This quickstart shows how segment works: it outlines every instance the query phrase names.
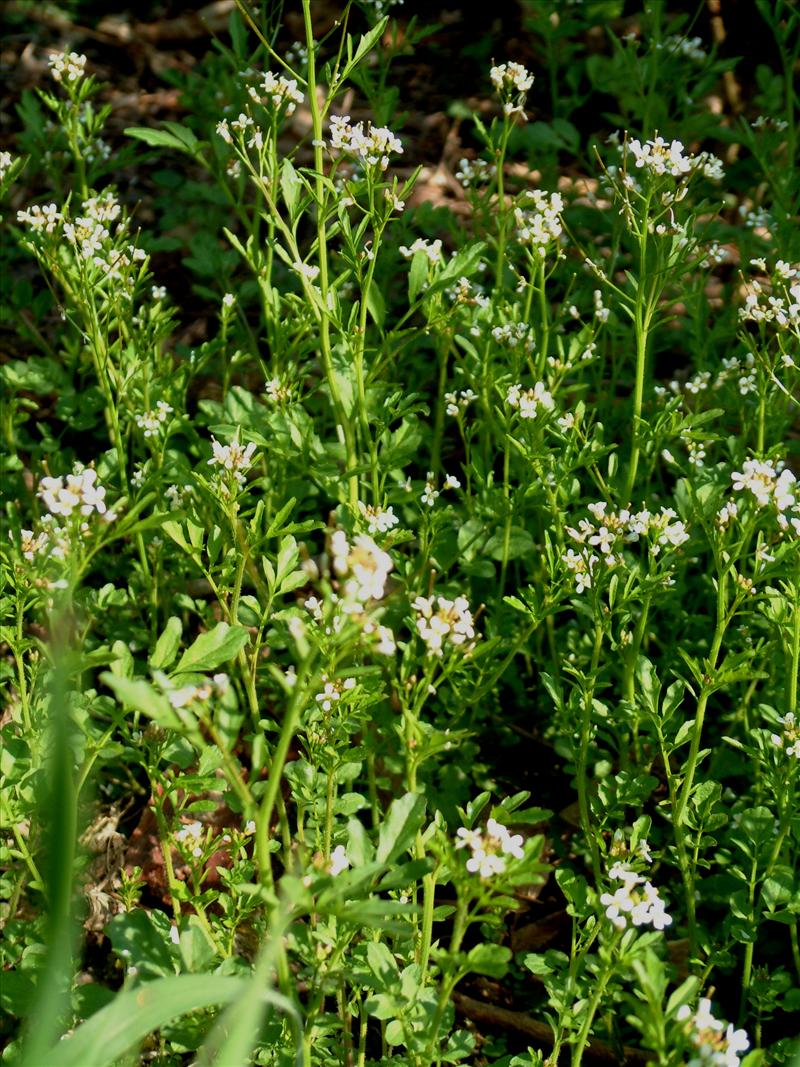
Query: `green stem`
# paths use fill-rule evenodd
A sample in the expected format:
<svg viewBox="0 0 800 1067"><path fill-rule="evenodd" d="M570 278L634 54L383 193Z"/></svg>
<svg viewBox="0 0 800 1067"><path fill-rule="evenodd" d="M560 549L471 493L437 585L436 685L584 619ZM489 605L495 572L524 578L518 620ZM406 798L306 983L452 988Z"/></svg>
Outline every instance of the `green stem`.
<svg viewBox="0 0 800 1067"><path fill-rule="evenodd" d="M573 1067L580 1067L596 1013L609 981L614 971L615 955L619 935L609 947L609 958L599 979L594 985L593 991L584 1015L584 1020L574 1045L571 1062Z"/></svg>
<svg viewBox="0 0 800 1067"><path fill-rule="evenodd" d="M708 684L704 685L699 698L695 718L695 723L683 783L678 800L678 804L675 814L675 831L680 834L687 803L693 787L704 722L708 701L713 691L712 680L709 676ZM715 670L725 631L730 620L726 609L727 571L719 575L717 585L717 617L715 631L708 660L709 673Z"/></svg>
<svg viewBox="0 0 800 1067"><path fill-rule="evenodd" d="M428 1064L434 1062L434 1058L439 1059L436 1055L436 1051L439 1041L439 1032L442 1020L453 991L462 977L461 971L457 968L442 981L439 997L433 1018L430 1025L431 1038L425 1058L422 1062ZM468 903L459 895L456 907L453 931L449 948L449 957L453 961L458 953L465 933L468 926Z"/></svg>
<svg viewBox="0 0 800 1067"><path fill-rule="evenodd" d="M313 128L317 239L320 273L319 277L321 301L320 337L322 362L331 397L339 432L345 446L348 470L354 471L358 465L352 427L342 400L333 365L330 330L329 282L326 229L323 208L325 197L323 161L322 117L317 96L314 41L309 0L303 0L302 6L308 52L308 96ZM356 508L359 498L358 475L351 473L348 480L350 504Z"/></svg>
<svg viewBox="0 0 800 1067"><path fill-rule="evenodd" d="M789 681L787 689L787 712L792 713L797 713L798 685L798 675L800 671L800 601L798 601L799 588L795 585L794 590L795 597L794 601L791 649L791 665L789 675Z"/></svg>
<svg viewBox="0 0 800 1067"><path fill-rule="evenodd" d="M310 659L301 669L285 714L279 738L272 757L265 793L256 821L256 856L261 881L271 888L274 883L269 847L269 836L273 813L290 745L295 733L306 698L307 682L311 667Z"/></svg>
<svg viewBox="0 0 800 1067"><path fill-rule="evenodd" d="M591 733L591 717L596 679L603 637L602 627L595 624L595 637L589 676L589 683L584 694L576 769L579 810L583 833L590 848L593 872L597 885L601 877L600 856L592 825L588 786L588 756Z"/></svg>

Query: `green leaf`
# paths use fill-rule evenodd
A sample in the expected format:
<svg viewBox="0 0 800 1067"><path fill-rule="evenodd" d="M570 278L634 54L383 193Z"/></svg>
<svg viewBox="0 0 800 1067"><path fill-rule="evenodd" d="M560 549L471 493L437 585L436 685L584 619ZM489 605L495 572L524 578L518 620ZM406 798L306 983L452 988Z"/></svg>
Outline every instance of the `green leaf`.
<svg viewBox="0 0 800 1067"><path fill-rule="evenodd" d="M409 303L413 303L427 283L429 266L429 260L425 250L418 250L412 257L408 281L408 291Z"/></svg>
<svg viewBox="0 0 800 1067"><path fill-rule="evenodd" d="M157 691L151 684L143 679L131 679L105 672L100 675L100 680L111 689L121 703L148 716L161 725L174 729L181 729L181 723L165 696Z"/></svg>
<svg viewBox="0 0 800 1067"><path fill-rule="evenodd" d="M168 619L164 630L159 638L148 662L153 669L162 670L167 668L174 660L179 648L182 631L182 623L179 617L173 616Z"/></svg>
<svg viewBox="0 0 800 1067"><path fill-rule="evenodd" d="M108 1067L134 1047L152 1032L172 1022L191 1011L234 1002L247 994L249 987L248 979L228 976L204 976L183 975L158 979L118 994L114 1001L80 1026L71 1036L61 1041L50 1052L47 1059L48 1067ZM25 1067L35 1067L24 1059Z"/></svg>
<svg viewBox="0 0 800 1067"><path fill-rule="evenodd" d="M153 978L173 976L177 968L170 946L171 923L164 913L156 911L135 910L114 916L105 928L115 953L129 966L135 967L142 977Z"/></svg>
<svg viewBox="0 0 800 1067"><path fill-rule="evenodd" d="M511 949L507 947L493 944L482 944L471 949L467 956L467 964L472 972L499 979L505 976L512 954Z"/></svg>
<svg viewBox="0 0 800 1067"><path fill-rule="evenodd" d="M373 988L388 991L396 988L400 976L396 960L386 945L382 942L370 941L367 945L367 959L369 967L377 983Z"/></svg>
<svg viewBox="0 0 800 1067"><path fill-rule="evenodd" d="M410 847L423 821L426 805L425 797L419 794L407 793L402 797L394 800L389 807L385 820L380 827L377 854L377 861L386 865L391 863Z"/></svg>
<svg viewBox="0 0 800 1067"><path fill-rule="evenodd" d="M353 54L351 59L352 39L348 36L347 40L348 60L348 66L356 66L375 46L380 39L385 29L388 22L388 16L384 16L367 34L361 36L354 55Z"/></svg>
<svg viewBox="0 0 800 1067"><path fill-rule="evenodd" d="M211 631L201 634L183 654L176 667L174 673L191 672L207 672L212 670L234 658L249 641L248 631L242 626L220 622Z"/></svg>
<svg viewBox="0 0 800 1067"><path fill-rule="evenodd" d="M290 159L286 157L281 168L280 183L284 201L288 210L290 221L294 222L298 212L302 183Z"/></svg>
<svg viewBox="0 0 800 1067"><path fill-rule="evenodd" d="M386 312L386 307L384 299L379 286L374 276L371 280L369 290L367 296L367 308L373 320L379 328L382 328L385 320Z"/></svg>
<svg viewBox="0 0 800 1067"><path fill-rule="evenodd" d="M155 147L164 147L176 150L196 157L199 141L189 128L174 122L164 122L165 129L156 129L148 127L128 127L123 131L126 135Z"/></svg>

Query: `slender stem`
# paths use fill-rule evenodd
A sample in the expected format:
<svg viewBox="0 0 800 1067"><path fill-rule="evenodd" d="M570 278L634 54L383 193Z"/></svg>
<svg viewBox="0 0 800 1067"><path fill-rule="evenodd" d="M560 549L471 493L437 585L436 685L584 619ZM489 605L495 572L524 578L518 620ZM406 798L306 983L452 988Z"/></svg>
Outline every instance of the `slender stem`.
<svg viewBox="0 0 800 1067"><path fill-rule="evenodd" d="M577 786L580 817L584 835L590 848L593 872L597 884L600 880L601 874L600 856L592 825L588 786L588 754L591 735L591 721L596 677L602 645L603 629L596 623L595 628L595 637L589 676L589 683L584 694L578 752L576 763Z"/></svg>
<svg viewBox="0 0 800 1067"><path fill-rule="evenodd" d="M595 982L593 991L584 1015L584 1020L574 1045L571 1062L573 1067L580 1067L596 1013L609 981L614 971L614 966L616 950L616 944L612 944L609 948L609 958L599 980Z"/></svg>
<svg viewBox="0 0 800 1067"><path fill-rule="evenodd" d="M308 677L312 664L308 660L301 670L285 714L281 732L271 761L265 794L256 821L256 855L261 880L269 886L273 886L273 878L269 847L269 836L272 817L290 745L295 733L305 701Z"/></svg>
<svg viewBox="0 0 800 1067"><path fill-rule="evenodd" d="M510 449L509 432L505 434L503 466L503 494L505 513L503 544L499 589L501 596L504 590L509 557L513 512L510 496Z"/></svg>
<svg viewBox="0 0 800 1067"><path fill-rule="evenodd" d="M326 798L326 803L323 851L326 862L330 859L334 816L334 808L336 796L336 783L335 772L333 768L330 768L327 775Z"/></svg>
<svg viewBox="0 0 800 1067"><path fill-rule="evenodd" d="M683 781L675 814L675 834L680 834L687 802L692 791L700 746L704 719L708 701L713 690L710 677L709 684L704 686L698 700L693 733ZM729 619L726 609L727 595L727 571L719 575L717 585L717 615L716 626L708 661L709 670L713 671L716 666L724 635Z"/></svg>
<svg viewBox="0 0 800 1067"><path fill-rule="evenodd" d="M320 337L322 361L341 438L344 442L348 469L353 472L358 465L352 427L342 400L333 365L330 326L329 281L326 228L323 208L325 201L323 166L322 116L317 95L314 40L309 0L303 0L303 13L308 54L308 96L313 128L315 187L318 256L320 272L319 277L321 301ZM359 497L358 475L351 473L348 480L350 504L355 508Z"/></svg>
<svg viewBox="0 0 800 1067"><path fill-rule="evenodd" d="M787 712L796 714L798 705L798 675L800 671L800 604L798 597L800 590L795 584L794 589L794 598L793 621L791 645L791 663L789 675L789 682L787 688Z"/></svg>

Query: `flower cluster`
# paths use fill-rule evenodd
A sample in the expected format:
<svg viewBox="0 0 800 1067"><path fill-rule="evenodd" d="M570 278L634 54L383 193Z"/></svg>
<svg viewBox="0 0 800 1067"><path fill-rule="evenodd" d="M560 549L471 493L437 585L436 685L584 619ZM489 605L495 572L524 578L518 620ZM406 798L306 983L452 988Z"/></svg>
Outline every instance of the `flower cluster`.
<svg viewBox="0 0 800 1067"><path fill-rule="evenodd" d="M776 264L772 281L768 284L753 278L748 282L744 305L739 311L739 320L768 324L779 330L791 329L800 332L800 265L793 265L779 259Z"/></svg>
<svg viewBox="0 0 800 1067"><path fill-rule="evenodd" d="M563 232L563 228L561 214L564 206L562 196L558 193L548 194L541 190L528 190L523 195L520 203L514 210L517 238L523 243L531 246L535 253L542 256L550 243L559 239Z"/></svg>
<svg viewBox="0 0 800 1067"><path fill-rule="evenodd" d="M495 66L490 69L490 79L494 87L499 91L515 91L519 93L525 93L533 86L534 76L521 64L514 62L509 62Z"/></svg>
<svg viewBox="0 0 800 1067"><path fill-rule="evenodd" d="M48 58L48 63L53 79L57 82L65 81L69 83L76 82L84 76L87 59L85 55L69 52L71 53L51 53Z"/></svg>
<svg viewBox="0 0 800 1067"><path fill-rule="evenodd" d="M14 160L11 153L7 151L0 151L0 183L4 180L12 167Z"/></svg>
<svg viewBox="0 0 800 1067"><path fill-rule="evenodd" d="M476 830L462 827L457 830L456 849L469 848L472 854L466 863L466 869L471 873L477 873L483 880L504 873L506 869L506 855L520 860L524 857L522 836L510 834L505 826L491 817L487 822L486 833L482 834Z"/></svg>
<svg viewBox="0 0 800 1067"><path fill-rule="evenodd" d="M750 1044L746 1031L734 1028L732 1024L725 1025L721 1020L716 1019L711 1010L711 1001L707 998L701 998L694 1015L688 1005L680 1006L677 1015L678 1021L685 1023L685 1032L697 1050L697 1055L689 1061L688 1067L738 1067L740 1060L740 1054L746 1052Z"/></svg>
<svg viewBox="0 0 800 1067"><path fill-rule="evenodd" d="M773 733L770 737L772 743L778 748L784 750L786 754L800 760L800 726L793 712L788 712L778 720L782 727L782 734Z"/></svg>
<svg viewBox="0 0 800 1067"><path fill-rule="evenodd" d="M393 565L391 557L378 546L370 536L361 534L356 536L351 544L343 530L335 530L331 537L330 544L333 570L336 575L343 579L342 592L345 600L360 606L371 600L381 600L385 593L386 584Z"/></svg>
<svg viewBox="0 0 800 1067"><path fill-rule="evenodd" d="M650 555L657 557L663 549L676 549L688 540L689 536L684 523L677 519L674 509L662 507L656 514L645 509L638 512L623 509L617 513L608 511L608 506L604 501L588 505L595 522L584 518L579 521L577 528L567 526L567 534L580 547L577 553L571 548L562 556L562 560L573 575L578 594L590 588L595 570L600 561L610 568L622 562L621 548L624 543L637 543L643 538L648 538Z"/></svg>
<svg viewBox="0 0 800 1067"><path fill-rule="evenodd" d="M83 516L89 516L95 513L109 517L105 500L106 489L98 483L96 469L77 466L72 474L64 477L45 477L41 479L38 494L50 514L69 518L76 512Z"/></svg>
<svg viewBox="0 0 800 1067"><path fill-rule="evenodd" d="M510 116L516 113L524 114L522 110L527 93L533 85L534 77L523 65L515 62L507 62L490 68L490 80L503 101L503 109L505 114Z"/></svg>
<svg viewBox="0 0 800 1067"><path fill-rule="evenodd" d="M475 641L474 619L467 599L461 595L453 600L440 596L423 597L419 596L413 601L412 608L416 614L415 626L419 635L426 645L428 653L438 657L442 656L446 647L451 647L466 652L470 651Z"/></svg>
<svg viewBox="0 0 800 1067"><path fill-rule="evenodd" d="M457 417L465 411L471 402L478 398L473 389L469 389L450 392L445 392L446 412L450 417Z"/></svg>
<svg viewBox="0 0 800 1067"><path fill-rule="evenodd" d="M295 79L289 79L281 75L277 75L267 70L258 86L249 86L248 92L252 99L258 103L271 105L277 112L285 107L285 114L290 117L296 109L297 105L302 104L304 98Z"/></svg>
<svg viewBox="0 0 800 1067"><path fill-rule="evenodd" d="M28 225L35 234L52 234L59 227L75 254L85 262L101 271L104 278L118 280L122 279L123 273L135 263L146 259L146 253L132 244L125 243L128 229L128 221L120 218L122 209L115 195L110 191L100 196L90 197L83 201L80 215L70 219L65 210L61 213L54 204L40 206L36 205L27 210L18 211L17 220ZM126 277L127 290L132 290L134 279ZM113 233L108 224L116 222Z"/></svg>
<svg viewBox="0 0 800 1067"><path fill-rule="evenodd" d="M316 694L315 699L324 712L329 712L334 704L339 701L344 692L352 691L356 686L356 679L352 677L341 679L329 680L326 675L322 676L323 687L322 691Z"/></svg>
<svg viewBox="0 0 800 1067"><path fill-rule="evenodd" d="M497 172L496 166L481 158L473 160L462 158L459 162L455 176L461 186L466 189L472 186L487 185L493 180Z"/></svg>
<svg viewBox="0 0 800 1067"><path fill-rule="evenodd" d="M406 258L412 258L416 252L424 252L430 262L434 264L443 262L442 243L441 239L437 239L432 241L428 241L423 238L418 238L409 246L400 246L399 250L402 256Z"/></svg>
<svg viewBox="0 0 800 1067"><path fill-rule="evenodd" d="M616 863L609 869L609 879L623 883L612 893L601 894L600 903L605 909L605 913L615 927L623 931L630 924L636 927L649 925L658 930L663 930L672 923L671 916L666 912L664 903L653 885L646 879L623 863Z"/></svg>
<svg viewBox="0 0 800 1067"><path fill-rule="evenodd" d="M53 233L55 229L62 221L62 216L54 203L43 205L32 205L28 210L18 210L17 215L17 221L26 224L35 232Z"/></svg>
<svg viewBox="0 0 800 1067"><path fill-rule="evenodd" d="M492 328L491 333L494 340L499 344L512 350L522 345L529 349L533 349L532 328L526 323L517 323L505 323Z"/></svg>
<svg viewBox="0 0 800 1067"><path fill-rule="evenodd" d="M532 388L525 390L518 384L513 385L507 390L506 401L509 406L519 411L520 419L535 419L540 410L551 411L554 406L553 398L551 394L546 388L543 382L537 382Z"/></svg>
<svg viewBox="0 0 800 1067"><path fill-rule="evenodd" d="M800 536L800 510L795 492L797 480L792 471L781 463L774 464L768 461L747 458L742 465L742 471L735 471L731 473L732 487L735 492L749 492L761 509L772 505L776 508L778 525L782 531L792 529L796 535Z"/></svg>
<svg viewBox="0 0 800 1067"><path fill-rule="evenodd" d="M702 40L698 35L690 38L683 35L675 34L666 37L656 44L656 49L667 51L675 55L680 55L695 62L703 62L708 56L702 46Z"/></svg>
<svg viewBox="0 0 800 1067"><path fill-rule="evenodd" d="M669 142L659 136L642 144L637 138L627 142L627 150L634 158L635 166L639 169L643 169L653 176L667 175L677 179L697 172L712 180L720 180L724 175L721 161L711 153L702 152L697 155L685 154L683 142L674 139Z"/></svg>
<svg viewBox="0 0 800 1067"><path fill-rule="evenodd" d="M446 290L447 297L455 304L469 307L488 308L490 304L489 298L479 285L471 283L467 276L462 276L455 284Z"/></svg>
<svg viewBox="0 0 800 1067"><path fill-rule="evenodd" d="M155 408L144 413L136 416L136 424L142 430L144 438L158 437L173 411L173 408L163 400L159 400Z"/></svg>
<svg viewBox="0 0 800 1067"><path fill-rule="evenodd" d="M363 122L352 125L348 115L330 117L330 148L355 157L366 166L379 166L383 172L388 168L390 151L402 155L403 149L401 142L388 128L369 125L365 128Z"/></svg>
<svg viewBox="0 0 800 1067"><path fill-rule="evenodd" d="M378 506L367 505L359 501L358 508L367 524L367 529L370 534L387 532L399 523L398 517L394 514L393 507L382 508Z"/></svg>
<svg viewBox="0 0 800 1067"><path fill-rule="evenodd" d="M283 383L278 377L268 380L265 384L265 394L269 401L276 404L282 404L287 402L291 397L291 389L289 385Z"/></svg>
<svg viewBox="0 0 800 1067"><path fill-rule="evenodd" d="M241 487L245 481L245 473L251 465L256 448L255 444L252 442L243 447L238 441L238 432L231 444L223 446L212 435L212 458L208 460L208 464L217 466L231 475L233 480Z"/></svg>
<svg viewBox="0 0 800 1067"><path fill-rule="evenodd" d="M172 839L180 846L184 847L189 851L193 857L198 858L202 855L203 850L201 843L205 835L205 829L202 823L198 821L192 821L181 826L180 830L176 831Z"/></svg>
<svg viewBox="0 0 800 1067"><path fill-rule="evenodd" d="M422 503L429 507L433 507L436 501L441 494L438 489L434 472L427 472L425 488L421 496ZM442 487L443 491L460 488L461 484L459 479L453 475L446 474Z"/></svg>
<svg viewBox="0 0 800 1067"><path fill-rule="evenodd" d="M20 550L23 558L30 562L45 548L48 542L46 534L43 531L35 535L33 531L25 529L20 530ZM13 532L9 530L9 537L13 539Z"/></svg>

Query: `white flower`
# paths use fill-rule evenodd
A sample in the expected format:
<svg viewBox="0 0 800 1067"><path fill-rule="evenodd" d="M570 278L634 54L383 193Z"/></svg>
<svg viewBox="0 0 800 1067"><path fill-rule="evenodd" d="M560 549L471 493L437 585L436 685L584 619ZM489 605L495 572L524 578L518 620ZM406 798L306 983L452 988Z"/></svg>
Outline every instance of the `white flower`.
<svg viewBox="0 0 800 1067"><path fill-rule="evenodd" d="M507 62L490 68L490 79L494 87L502 94L526 94L533 84L534 76L522 65L515 62Z"/></svg>
<svg viewBox="0 0 800 1067"><path fill-rule="evenodd" d="M394 514L392 506L385 508L365 504L359 500L358 506L362 516L366 519L368 532L371 534L378 532L383 533L387 532L399 523L398 517Z"/></svg>
<svg viewBox="0 0 800 1067"><path fill-rule="evenodd" d="M415 626L419 635L426 645L428 653L438 657L442 656L447 646L467 651L473 646L475 637L473 617L467 599L462 596L451 600L440 596L427 598L420 596L413 601L412 608L416 614Z"/></svg>
<svg viewBox="0 0 800 1067"><path fill-rule="evenodd" d="M522 243L531 245L533 251L543 256L550 243L559 239L563 232L561 213L563 209L563 199L559 193L548 194L541 190L532 190L525 193L522 198L522 203L530 206L516 206L514 213L517 237Z"/></svg>
<svg viewBox="0 0 800 1067"><path fill-rule="evenodd" d="M230 445L222 446L213 435L211 439L212 447L212 458L208 461L208 465L215 465L230 473L239 485L243 485L245 480L245 472L251 465L256 448L255 443L251 442L244 447L239 443L238 433Z"/></svg>
<svg viewBox="0 0 800 1067"><path fill-rule="evenodd" d="M148 438L158 436L173 410L169 404L161 400L157 402L156 408L136 416L135 420L140 429L143 431L143 437Z"/></svg>
<svg viewBox="0 0 800 1067"><path fill-rule="evenodd" d="M74 53L54 53L49 54L48 63L53 79L58 82L64 80L70 83L78 80L83 77L87 60L85 55Z"/></svg>
<svg viewBox="0 0 800 1067"><path fill-rule="evenodd" d="M356 680L352 677L330 681L323 675L324 688L322 693L318 694L315 699L319 702L324 711L330 711L333 704L338 701L343 693L354 689L356 685Z"/></svg>
<svg viewBox="0 0 800 1067"><path fill-rule="evenodd" d="M671 924L672 920L665 910L665 906L658 893L651 883L622 863L615 863L609 871L609 878L623 883L613 894L605 893L601 895L600 902L605 909L605 913L615 927L622 930L630 924L636 927L649 925L658 930L662 930Z"/></svg>
<svg viewBox="0 0 800 1067"><path fill-rule="evenodd" d="M505 826L491 817L487 822L486 834L482 834L476 830L462 827L457 830L455 845L457 849L469 847L471 855L466 864L466 869L471 873L477 873L483 879L487 879L496 874L503 874L506 868L505 856L510 856L516 859L524 859L523 842L522 835L511 835Z"/></svg>
<svg viewBox="0 0 800 1067"><path fill-rule="evenodd" d="M13 163L13 158L10 152L6 151L2 151L0 154L0 182L4 180Z"/></svg>
<svg viewBox="0 0 800 1067"><path fill-rule="evenodd" d="M17 211L17 222L26 223L35 232L41 232L52 233L56 227L64 219L54 203L43 205L32 205L30 209Z"/></svg>
<svg viewBox="0 0 800 1067"><path fill-rule="evenodd" d="M331 854L328 873L334 877L350 867L350 862L344 845L338 845Z"/></svg>
<svg viewBox="0 0 800 1067"><path fill-rule="evenodd" d="M364 165L377 166L383 171L388 167L390 151L402 155L403 149L401 142L388 128L369 125L365 128L362 122L352 126L349 115L337 116L330 117L330 148L357 157Z"/></svg>
<svg viewBox="0 0 800 1067"><path fill-rule="evenodd" d="M637 139L630 140L627 144L628 150L633 156L637 168L647 168L652 174L659 175L668 174L674 177L679 177L691 171L692 167L692 158L684 155L684 147L681 141L674 140L669 143L659 136L652 140L647 141L643 144Z"/></svg>
<svg viewBox="0 0 800 1067"><path fill-rule="evenodd" d="M434 506L436 500L440 494L436 488L434 472L428 472L426 482L426 486L422 494L421 499L422 503L430 507Z"/></svg>
<svg viewBox="0 0 800 1067"><path fill-rule="evenodd" d="M35 536L32 530L21 529L20 534L20 550L24 558L31 562L35 557L47 544L47 535L43 532ZM13 537L11 530L8 536Z"/></svg>
<svg viewBox="0 0 800 1067"><path fill-rule="evenodd" d="M260 85L260 89L274 108L279 109L285 106L287 116L292 115L298 104L302 104L304 98L295 79L289 79L281 75L277 75L267 70Z"/></svg>
<svg viewBox="0 0 800 1067"><path fill-rule="evenodd" d="M646 141L643 145L637 138L627 142L626 149L633 157L637 168L644 169L654 176L667 175L678 179L697 171L712 180L720 180L724 175L722 162L711 153L702 152L695 156L686 155L683 143L677 140L668 142L658 135L655 139Z"/></svg>
<svg viewBox="0 0 800 1067"><path fill-rule="evenodd" d="M738 1056L749 1048L749 1039L745 1030L735 1030L731 1023L726 1025L712 1014L710 998L700 998L697 1009L693 1015L688 1005L681 1005L676 1016L677 1020L686 1024L685 1031L698 1051L698 1055L689 1061L688 1067L738 1067L740 1060Z"/></svg>
<svg viewBox="0 0 800 1067"><path fill-rule="evenodd" d="M424 252L431 264L443 262L442 243L441 238L430 242L422 238L418 238L409 246L400 246L399 250L402 256L406 258L412 258L416 252Z"/></svg>
<svg viewBox="0 0 800 1067"><path fill-rule="evenodd" d="M222 299L222 304L223 308L227 309L231 309L235 305L236 299L235 295L232 293L226 293Z"/></svg>
<svg viewBox="0 0 800 1067"><path fill-rule="evenodd" d="M76 467L75 472L65 478L45 477L41 479L38 494L51 514L69 518L75 510L85 517L95 512L102 515L106 513L105 488L97 482L97 472L92 468Z"/></svg>
<svg viewBox="0 0 800 1067"><path fill-rule="evenodd" d="M793 712L788 712L778 720L783 729L781 734L771 733L771 741L777 748L785 750L786 754L800 760L800 727Z"/></svg>
<svg viewBox="0 0 800 1067"><path fill-rule="evenodd" d="M777 470L771 462L752 459L744 460L742 472L732 472L731 477L734 491L740 491L747 490L754 496L758 504L763 507L768 505L772 497L777 481Z"/></svg>
<svg viewBox="0 0 800 1067"><path fill-rule="evenodd" d="M348 542L346 534L341 530L336 530L331 537L331 552L334 572L344 579L343 592L345 600L361 605L370 600L379 600L383 598L389 574L393 567L391 557L378 546L370 536L361 534L354 538L352 545Z"/></svg>
<svg viewBox="0 0 800 1067"><path fill-rule="evenodd" d="M293 267L301 276L306 278L311 281L316 280L320 273L320 267L316 265L306 263L298 260L293 263Z"/></svg>
<svg viewBox="0 0 800 1067"><path fill-rule="evenodd" d="M537 382L532 389L523 390L521 385L513 385L507 390L506 401L510 406L519 410L520 417L524 419L532 419L536 417L540 409L548 411L552 410L554 406L552 394L546 388L543 382Z"/></svg>

